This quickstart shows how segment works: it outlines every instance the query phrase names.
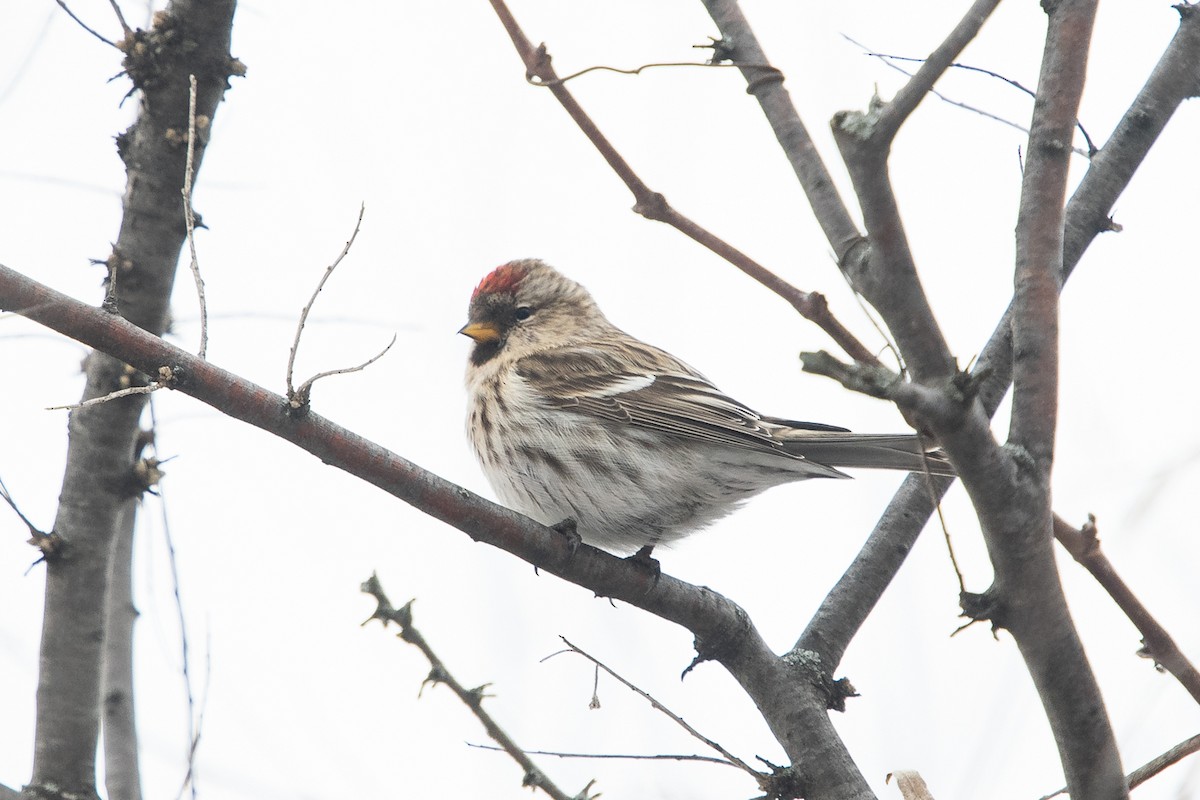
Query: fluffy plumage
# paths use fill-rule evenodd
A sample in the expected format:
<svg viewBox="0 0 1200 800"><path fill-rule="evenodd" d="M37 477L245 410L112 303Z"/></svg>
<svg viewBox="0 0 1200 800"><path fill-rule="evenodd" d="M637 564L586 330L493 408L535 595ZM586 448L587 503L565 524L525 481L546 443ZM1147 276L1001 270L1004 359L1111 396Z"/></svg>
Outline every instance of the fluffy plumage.
<svg viewBox="0 0 1200 800"><path fill-rule="evenodd" d="M621 552L680 539L731 512L743 501L775 485L814 477L845 478L839 467L921 471L927 463L935 474L954 474L947 462L935 455L922 456L917 436L857 434L832 426L763 416L719 391L709 380L671 354L633 338L610 323L584 288L538 260L521 260L500 266L482 280L471 297L468 324L460 331L475 341L467 369L469 439L488 479L503 503L548 525L572 518L583 541Z"/></svg>

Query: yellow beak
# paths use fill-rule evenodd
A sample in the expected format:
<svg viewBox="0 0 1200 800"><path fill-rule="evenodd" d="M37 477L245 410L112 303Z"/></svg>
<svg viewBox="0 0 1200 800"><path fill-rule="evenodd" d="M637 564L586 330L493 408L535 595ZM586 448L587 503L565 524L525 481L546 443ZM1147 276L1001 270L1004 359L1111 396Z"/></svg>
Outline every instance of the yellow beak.
<svg viewBox="0 0 1200 800"><path fill-rule="evenodd" d="M467 336L480 344L498 341L501 337L501 331L494 323L482 322L470 322L457 332Z"/></svg>

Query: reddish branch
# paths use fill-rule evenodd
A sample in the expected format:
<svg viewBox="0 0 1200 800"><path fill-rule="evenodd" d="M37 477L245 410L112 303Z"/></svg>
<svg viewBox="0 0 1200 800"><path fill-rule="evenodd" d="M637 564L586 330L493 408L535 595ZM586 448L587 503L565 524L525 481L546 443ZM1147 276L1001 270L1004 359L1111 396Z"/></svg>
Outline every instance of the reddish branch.
<svg viewBox="0 0 1200 800"><path fill-rule="evenodd" d="M1184 655L1168 632L1150 613L1119 575L1100 547L1094 518L1090 517L1082 528L1076 528L1056 515L1054 521L1055 537L1077 562L1085 568L1106 591L1135 626L1142 636L1143 646L1142 653L1173 675L1191 695L1196 702L1200 704L1200 672Z"/></svg>
<svg viewBox="0 0 1200 800"><path fill-rule="evenodd" d="M872 363L876 361L872 352L858 341L832 314L823 295L799 290L734 247L675 210L661 194L650 189L633 170L578 103L551 66L551 59L544 44L535 48L517 23L504 0L491 0L492 6L503 24L526 68L527 77L534 78L551 92L634 196L634 211L649 219L668 224L729 262L785 300L803 316L818 325L849 355L857 360Z"/></svg>

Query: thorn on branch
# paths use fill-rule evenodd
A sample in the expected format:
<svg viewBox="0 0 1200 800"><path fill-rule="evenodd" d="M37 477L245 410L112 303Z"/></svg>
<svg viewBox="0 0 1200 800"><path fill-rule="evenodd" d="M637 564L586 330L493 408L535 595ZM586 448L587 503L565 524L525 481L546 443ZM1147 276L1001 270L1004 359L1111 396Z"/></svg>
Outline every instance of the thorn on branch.
<svg viewBox="0 0 1200 800"><path fill-rule="evenodd" d="M718 65L724 62L734 60L736 47L733 39L731 38L708 36L710 44L702 44L692 45L693 49L712 49L712 54L708 63L711 65Z"/></svg>

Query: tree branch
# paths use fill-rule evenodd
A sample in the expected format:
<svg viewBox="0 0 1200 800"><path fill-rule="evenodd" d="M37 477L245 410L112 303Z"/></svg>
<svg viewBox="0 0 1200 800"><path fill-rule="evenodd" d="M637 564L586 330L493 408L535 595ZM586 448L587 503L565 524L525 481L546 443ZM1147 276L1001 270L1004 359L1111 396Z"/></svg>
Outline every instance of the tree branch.
<svg viewBox="0 0 1200 800"><path fill-rule="evenodd" d="M46 603L41 645L33 774L26 794L52 793L56 796L95 797L97 739L99 728L104 630L104 601L116 528L135 501L132 470L144 395L139 393L69 414L69 448L55 531L66 543L68 558L47 558ZM234 0L174 0L155 16L154 26L125 39L123 68L142 98L136 122L117 138L117 149L127 168L127 183L120 231L109 263L109 288L105 316L157 333L165 328L169 298L185 233L182 187L187 159L189 74L197 75L195 165L198 171L205 150L211 121L231 75L242 69L229 53ZM129 386L132 377L123 361L94 352L87 359L85 401Z"/></svg>
<svg viewBox="0 0 1200 800"><path fill-rule="evenodd" d="M656 576L630 562L583 544L573 549L562 535L521 515L490 502L309 411L296 415L285 399L194 356L113 315L85 305L0 265L0 309L11 310L107 353L143 371L172 376L169 385L229 415L288 440L331 465L344 470L483 542L504 550L544 570L598 594L620 600L687 628L696 637L697 661L715 660L724 665L752 699L815 797L857 798L871 795L827 715L827 697L813 674L773 654L740 606L709 589L690 585L667 575Z"/></svg>
<svg viewBox="0 0 1200 800"><path fill-rule="evenodd" d="M1194 5L1177 6L1182 18L1179 30L1166 49L1149 78L1104 146L1092 159L1082 181L1067 206L1063 258L1063 281L1068 278L1097 234L1114 229L1107 215L1182 101L1200 92L1200 16ZM863 548L821 605L795 647L818 652L829 670L835 670L850 642L902 564L934 509L920 475L909 476L887 507ZM987 374L980 384L979 398L986 416L993 416L1012 382L1011 305L980 353L974 375ZM950 483L944 481L938 497Z"/></svg>
<svg viewBox="0 0 1200 800"><path fill-rule="evenodd" d="M801 291L743 253L674 209L663 195L650 189L633 170L578 103L551 66L551 60L544 44L535 48L519 26L504 0L490 1L526 67L528 77L536 77L538 85L547 87L634 196L634 211L649 219L666 223L723 258L785 300L805 318L817 324L849 355L857 360L872 362L876 360L871 350L862 345L830 312L825 297L818 293Z"/></svg>

